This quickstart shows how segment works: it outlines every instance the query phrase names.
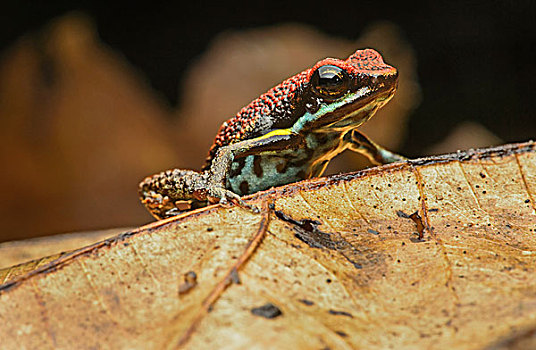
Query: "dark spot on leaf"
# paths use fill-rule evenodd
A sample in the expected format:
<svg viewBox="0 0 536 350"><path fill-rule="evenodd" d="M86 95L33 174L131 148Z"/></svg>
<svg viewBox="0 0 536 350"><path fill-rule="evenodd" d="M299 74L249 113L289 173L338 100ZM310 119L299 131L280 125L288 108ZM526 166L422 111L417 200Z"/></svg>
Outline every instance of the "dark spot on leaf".
<svg viewBox="0 0 536 350"><path fill-rule="evenodd" d="M271 303L267 303L259 307L252 308L251 311L252 314L270 319L280 316L282 313L280 309L278 307Z"/></svg>
<svg viewBox="0 0 536 350"><path fill-rule="evenodd" d="M407 218L405 219L409 218L409 215L400 210L397 210L396 213L398 217L403 218Z"/></svg>
<svg viewBox="0 0 536 350"><path fill-rule="evenodd" d="M370 258L360 256L364 255L356 249L339 235L335 233L322 232L318 227L322 224L320 221L309 219L296 220L280 211L275 211L276 216L280 219L291 224L296 232L294 236L312 248L321 248L337 251L349 262L357 269L361 269L363 265L356 261L358 257L363 259L370 262Z"/></svg>
<svg viewBox="0 0 536 350"><path fill-rule="evenodd" d="M341 311L330 309L328 312L333 315L347 316L348 317L353 318L352 314L349 313L345 311Z"/></svg>
<svg viewBox="0 0 536 350"><path fill-rule="evenodd" d="M417 231L419 234L419 239L421 239L422 240L424 236L424 224L423 224L421 216L420 217L419 212L416 211L416 212L410 215L409 217L417 226Z"/></svg>
<svg viewBox="0 0 536 350"><path fill-rule="evenodd" d="M189 271L183 275L183 281L179 286L178 293L180 294L184 294L188 292L192 289L197 285L197 276L195 272L193 271Z"/></svg>
<svg viewBox="0 0 536 350"><path fill-rule="evenodd" d="M231 282L235 284L241 284L241 280L240 279L236 268L233 268L230 274Z"/></svg>
<svg viewBox="0 0 536 350"><path fill-rule="evenodd" d="M418 211L414 212L413 214L409 215L400 210L396 212L399 217L411 219L415 223L417 227L418 237L418 241L422 241L424 234L425 227L421 217L418 213Z"/></svg>
<svg viewBox="0 0 536 350"><path fill-rule="evenodd" d="M308 306L314 305L314 302L311 301L306 299L299 299L298 301Z"/></svg>
<svg viewBox="0 0 536 350"><path fill-rule="evenodd" d="M368 229L367 232L375 235L379 235L379 232L372 229Z"/></svg>

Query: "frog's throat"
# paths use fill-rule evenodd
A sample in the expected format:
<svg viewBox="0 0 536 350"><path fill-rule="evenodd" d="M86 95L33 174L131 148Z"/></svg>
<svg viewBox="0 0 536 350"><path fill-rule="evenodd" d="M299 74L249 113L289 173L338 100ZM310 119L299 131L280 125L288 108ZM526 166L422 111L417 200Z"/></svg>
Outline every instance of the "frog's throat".
<svg viewBox="0 0 536 350"><path fill-rule="evenodd" d="M368 120L374 114L377 109L387 103L393 95L394 91L389 91L376 96L372 96L370 88L363 87L358 90L345 96L339 100L328 104L324 104L314 113L305 112L295 123L291 128L292 132L299 133L320 121L321 125L325 115L331 115L336 116L335 118L331 117L326 122L324 127L329 129L332 126L336 126L339 124L346 125L350 125L354 128L359 126ZM346 114L337 115L337 111L342 110L351 105L355 105L356 109L350 109Z"/></svg>

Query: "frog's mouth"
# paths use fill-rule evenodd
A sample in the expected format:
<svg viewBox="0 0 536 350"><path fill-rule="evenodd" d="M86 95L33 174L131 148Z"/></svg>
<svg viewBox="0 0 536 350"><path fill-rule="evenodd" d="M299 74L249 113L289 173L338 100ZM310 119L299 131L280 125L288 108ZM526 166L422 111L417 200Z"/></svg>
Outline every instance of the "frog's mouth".
<svg viewBox="0 0 536 350"><path fill-rule="evenodd" d="M394 79L373 85L373 89L369 85L365 85L335 101L328 103L323 103L319 109L313 114L307 112L296 122L292 128L293 132L303 132L309 130L322 131L323 128L327 131L343 131L350 128L356 128L371 118L379 108L386 104L393 96L397 88L396 79L394 75Z"/></svg>
<svg viewBox="0 0 536 350"><path fill-rule="evenodd" d="M380 94L373 93L363 98L360 98L356 101L350 101L333 112L324 116L320 119L321 124L317 126L318 129L327 128L331 131L342 130L348 129L349 127L354 128L358 127L370 119L376 112L380 108L388 102L394 95L395 89L383 92Z"/></svg>

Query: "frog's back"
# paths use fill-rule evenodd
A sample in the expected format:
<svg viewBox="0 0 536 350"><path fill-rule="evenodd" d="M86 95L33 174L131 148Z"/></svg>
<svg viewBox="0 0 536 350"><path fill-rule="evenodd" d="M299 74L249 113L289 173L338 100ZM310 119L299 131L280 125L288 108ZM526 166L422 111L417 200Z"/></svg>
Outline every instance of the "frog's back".
<svg viewBox="0 0 536 350"><path fill-rule="evenodd" d="M207 157L204 170L208 169L219 148L239 141L249 139L263 135L274 129L287 128L293 125L296 113L294 113L297 106L292 104L291 101L296 101L295 96L306 82L306 78L309 73L309 69L287 79L260 96L242 109L232 118L222 124Z"/></svg>

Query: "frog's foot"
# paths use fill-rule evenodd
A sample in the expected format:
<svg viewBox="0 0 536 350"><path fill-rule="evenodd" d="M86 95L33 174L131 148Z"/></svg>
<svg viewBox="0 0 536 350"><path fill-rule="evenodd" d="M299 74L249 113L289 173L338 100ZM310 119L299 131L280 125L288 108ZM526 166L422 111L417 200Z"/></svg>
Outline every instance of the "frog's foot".
<svg viewBox="0 0 536 350"><path fill-rule="evenodd" d="M233 203L256 213L260 211L255 207L246 203L236 194L224 188L222 184L213 179L208 173L199 173L191 170L173 169L148 177L141 182L139 186L139 193L141 201L155 218L162 219L177 215L190 210L206 206L207 202L214 203Z"/></svg>
<svg viewBox="0 0 536 350"><path fill-rule="evenodd" d="M368 158L372 164L379 165L392 163L407 160L407 158L392 152L376 144L365 135L356 130L351 130L353 131L344 135L344 141L348 143L350 150L360 153Z"/></svg>
<svg viewBox="0 0 536 350"><path fill-rule="evenodd" d="M204 206L206 206L206 201L198 201L194 199L184 200L175 200L164 194L153 191L142 191L140 194L142 203L149 211L152 215L158 219L163 219L178 215L190 210Z"/></svg>
<svg viewBox="0 0 536 350"><path fill-rule="evenodd" d="M381 158L382 164L385 164L403 161L405 161L409 159L399 154L395 153L392 152L382 148L380 148L379 151Z"/></svg>
<svg viewBox="0 0 536 350"><path fill-rule="evenodd" d="M242 200L240 196L235 193L224 188L220 186L214 185L208 187L207 192L207 198L210 203L218 203L224 206L228 206L229 203L231 203L251 211L255 213L259 213L260 211L257 207L249 204Z"/></svg>
<svg viewBox="0 0 536 350"><path fill-rule="evenodd" d="M169 213L176 208L172 200L167 196L157 192L153 191L145 191L140 193L141 195L141 201L143 205L147 208L152 215L159 219L163 219L172 216L180 213L173 214Z"/></svg>
<svg viewBox="0 0 536 350"><path fill-rule="evenodd" d="M200 174L191 170L171 169L145 178L139 185L139 193L141 201L146 207L152 215L159 219L162 219L177 215L189 210L201 207L206 205L206 199L197 199L192 196L191 191L192 184L204 184L204 180Z"/></svg>

